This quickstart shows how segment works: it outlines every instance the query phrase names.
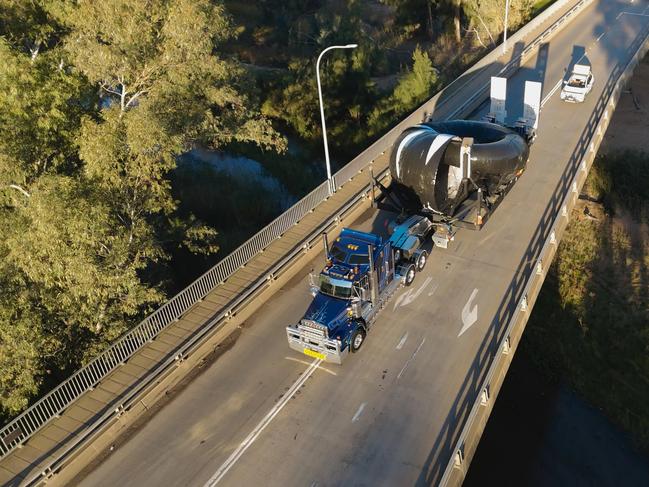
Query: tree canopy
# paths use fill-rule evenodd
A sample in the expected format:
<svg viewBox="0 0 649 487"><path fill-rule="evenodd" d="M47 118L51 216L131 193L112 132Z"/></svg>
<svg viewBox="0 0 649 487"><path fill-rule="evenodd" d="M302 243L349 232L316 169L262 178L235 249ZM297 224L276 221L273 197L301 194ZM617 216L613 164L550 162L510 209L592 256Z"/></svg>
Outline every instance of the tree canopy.
<svg viewBox="0 0 649 487"><path fill-rule="evenodd" d="M236 33L222 5L205 0L154 0L143 2L119 0L69 2L61 0L26 2L0 0L0 80L5 88L0 94L0 225L0 280L3 291L0 301L0 409L6 413L18 412L45 384L56 381L104 348L165 297L164 282L148 271L157 263L166 260L172 248L183 245L194 252L214 253L216 232L190 215L179 216L168 178L179 155L198 144L216 148L235 141L257 144L267 150L283 151L286 143L257 108L259 100L246 72L233 60L219 54L223 43Z"/></svg>

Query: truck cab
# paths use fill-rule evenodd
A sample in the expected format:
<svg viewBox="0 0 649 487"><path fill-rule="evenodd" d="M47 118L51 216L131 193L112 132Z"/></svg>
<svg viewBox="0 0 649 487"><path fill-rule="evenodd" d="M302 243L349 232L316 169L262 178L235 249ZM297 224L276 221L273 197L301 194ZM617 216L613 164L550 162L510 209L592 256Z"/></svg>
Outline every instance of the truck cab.
<svg viewBox="0 0 649 487"><path fill-rule="evenodd" d="M589 65L576 64L573 68L572 72L568 80L564 80L564 85L560 95L560 99L568 102L579 103L584 101L586 96L592 89L594 82L594 78Z"/></svg>
<svg viewBox="0 0 649 487"><path fill-rule="evenodd" d="M319 274L311 277L313 299L299 323L286 327L290 348L312 357L340 364L348 353L359 351L378 311L394 292L404 278L406 269L395 270L394 250L390 242L377 235L345 228L329 249L324 237L327 263ZM414 265L410 265L411 270L414 277Z"/></svg>

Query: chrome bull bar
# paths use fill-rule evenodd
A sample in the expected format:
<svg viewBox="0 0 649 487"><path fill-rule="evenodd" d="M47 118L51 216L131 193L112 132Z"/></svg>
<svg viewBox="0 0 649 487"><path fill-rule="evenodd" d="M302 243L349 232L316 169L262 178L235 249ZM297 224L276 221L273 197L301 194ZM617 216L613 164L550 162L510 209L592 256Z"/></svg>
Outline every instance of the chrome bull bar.
<svg viewBox="0 0 649 487"><path fill-rule="evenodd" d="M311 327L306 327L298 324L286 327L288 342L290 348L313 358L318 358L331 363L341 364L348 353L348 347L344 347L339 340L326 338L323 333L319 333Z"/></svg>

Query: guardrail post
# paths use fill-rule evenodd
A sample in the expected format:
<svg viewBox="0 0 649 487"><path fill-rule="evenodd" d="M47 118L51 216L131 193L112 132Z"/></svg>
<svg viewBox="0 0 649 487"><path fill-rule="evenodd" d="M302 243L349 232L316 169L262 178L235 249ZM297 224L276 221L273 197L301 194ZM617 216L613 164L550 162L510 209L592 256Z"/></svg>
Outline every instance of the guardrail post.
<svg viewBox="0 0 649 487"><path fill-rule="evenodd" d="M510 350L511 350L510 337L508 336L504 341L502 349L503 354L509 354Z"/></svg>
<svg viewBox="0 0 649 487"><path fill-rule="evenodd" d="M488 387L486 387L482 389L481 394L481 404L482 406L486 406L489 402L490 398Z"/></svg>
<svg viewBox="0 0 649 487"><path fill-rule="evenodd" d="M461 468L464 461L464 458L463 453L461 449L459 449L455 452L454 459L454 467L459 468L457 469Z"/></svg>

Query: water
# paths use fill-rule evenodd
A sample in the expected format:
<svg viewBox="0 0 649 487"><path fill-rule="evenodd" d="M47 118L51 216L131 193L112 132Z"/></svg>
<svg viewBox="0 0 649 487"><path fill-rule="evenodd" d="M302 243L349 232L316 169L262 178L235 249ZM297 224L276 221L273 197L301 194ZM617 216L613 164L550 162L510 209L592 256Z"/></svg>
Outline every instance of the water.
<svg viewBox="0 0 649 487"><path fill-rule="evenodd" d="M204 148L195 148L179 157L180 164L208 164L217 170L235 179L253 187L261 187L276 197L283 212L296 202L296 197L291 194L280 181L268 172L260 162L243 156L233 155L223 152L212 151Z"/></svg>
<svg viewBox="0 0 649 487"><path fill-rule="evenodd" d="M549 383L529 361L524 349L520 349L516 355L497 400L464 484L465 487L510 486L649 486L649 458L635 450L629 437L613 425L601 412L589 405L562 383Z"/></svg>

